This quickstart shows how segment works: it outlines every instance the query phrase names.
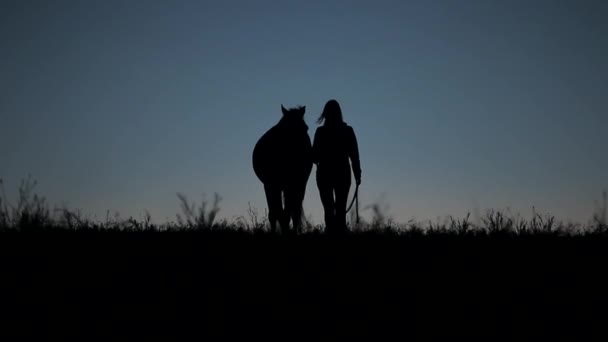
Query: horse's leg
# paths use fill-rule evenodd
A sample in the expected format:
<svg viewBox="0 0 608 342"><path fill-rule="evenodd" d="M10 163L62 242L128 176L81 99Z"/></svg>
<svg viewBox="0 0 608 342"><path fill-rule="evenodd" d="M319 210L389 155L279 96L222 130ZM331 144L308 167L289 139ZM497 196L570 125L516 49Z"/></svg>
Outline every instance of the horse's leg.
<svg viewBox="0 0 608 342"><path fill-rule="evenodd" d="M296 199L293 204L294 206L292 210L292 217L294 228L295 233L297 234L301 233L302 229L302 202Z"/></svg>
<svg viewBox="0 0 608 342"><path fill-rule="evenodd" d="M291 219L293 223L293 229L295 233L299 233L301 227L302 205L301 195L299 189L295 187L292 187L286 191L286 210L288 214L288 219Z"/></svg>
<svg viewBox="0 0 608 342"><path fill-rule="evenodd" d="M282 204L281 193L280 188L275 185L269 184L264 184L264 188L266 196L269 211L268 216L269 221L271 229L273 233L277 231L277 221L280 221L281 217L282 209Z"/></svg>
<svg viewBox="0 0 608 342"><path fill-rule="evenodd" d="M290 207L289 192L287 189L283 189L281 192L282 206L284 200L284 208L281 213L280 220L281 230L283 234L285 234L289 232L290 215Z"/></svg>
<svg viewBox="0 0 608 342"><path fill-rule="evenodd" d="M296 203L294 203L298 206L296 208L295 215L298 219L298 232L301 232L304 218L303 215L304 215L303 210L303 202L305 198L306 188L308 180L308 177L304 178L297 189L297 196Z"/></svg>

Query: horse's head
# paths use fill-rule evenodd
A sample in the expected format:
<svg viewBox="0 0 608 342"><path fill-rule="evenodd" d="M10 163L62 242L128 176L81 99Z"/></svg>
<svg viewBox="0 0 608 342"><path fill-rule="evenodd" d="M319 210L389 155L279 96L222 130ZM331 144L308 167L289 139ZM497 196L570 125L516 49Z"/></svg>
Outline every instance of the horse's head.
<svg viewBox="0 0 608 342"><path fill-rule="evenodd" d="M304 121L304 117L306 106L300 106L288 109L281 105L283 116L280 122L282 126L291 130L302 130L307 131L308 127Z"/></svg>

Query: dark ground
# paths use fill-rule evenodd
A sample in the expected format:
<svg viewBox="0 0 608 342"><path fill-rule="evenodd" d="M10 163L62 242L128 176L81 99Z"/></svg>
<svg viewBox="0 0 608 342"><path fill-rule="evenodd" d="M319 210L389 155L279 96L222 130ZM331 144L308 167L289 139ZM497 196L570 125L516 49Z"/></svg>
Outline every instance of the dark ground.
<svg viewBox="0 0 608 342"><path fill-rule="evenodd" d="M500 237L434 236L397 236L377 234L363 234L335 237L314 234L295 237L203 232L48 232L28 233L0 232L0 246L3 334L16 333L23 338L31 334L62 337L128 337L142 339L146 336L180 337L212 334L245 338L268 336L289 340L299 337L341 339L356 336L369 340L393 336L406 337L470 336L488 340L545 340L551 336L581 341L607 333L608 291L606 276L608 253L607 237L504 236Z"/></svg>

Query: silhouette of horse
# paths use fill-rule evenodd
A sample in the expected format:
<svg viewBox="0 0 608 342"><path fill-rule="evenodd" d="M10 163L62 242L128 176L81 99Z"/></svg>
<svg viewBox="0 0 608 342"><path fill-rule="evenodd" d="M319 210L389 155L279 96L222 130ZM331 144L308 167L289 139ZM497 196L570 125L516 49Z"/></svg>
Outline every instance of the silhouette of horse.
<svg viewBox="0 0 608 342"><path fill-rule="evenodd" d="M301 228L302 207L308 179L312 170L312 147L311 140L308 134L308 127L303 119L305 112L305 105L287 110L281 105L283 116L277 124L271 128L258 140L253 151L253 167L257 176L264 185L265 192L269 211L268 215L272 231L276 231L277 221L280 223L281 231L285 233L289 231L289 224L291 219L295 231L299 232Z"/></svg>

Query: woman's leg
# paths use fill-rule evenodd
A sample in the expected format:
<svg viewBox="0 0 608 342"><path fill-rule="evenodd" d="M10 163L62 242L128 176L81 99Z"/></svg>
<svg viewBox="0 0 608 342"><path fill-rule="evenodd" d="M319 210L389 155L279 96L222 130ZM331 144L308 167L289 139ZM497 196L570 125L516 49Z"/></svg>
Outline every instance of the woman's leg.
<svg viewBox="0 0 608 342"><path fill-rule="evenodd" d="M336 228L340 231L346 231L346 209L348 200L348 196L351 183L349 177L347 182L344 180L337 185L336 190L335 212L336 210Z"/></svg>
<svg viewBox="0 0 608 342"><path fill-rule="evenodd" d="M324 208L325 217L326 231L327 232L331 231L334 225L335 210L334 195L334 189L331 183L317 177L317 184L319 191L322 204Z"/></svg>

